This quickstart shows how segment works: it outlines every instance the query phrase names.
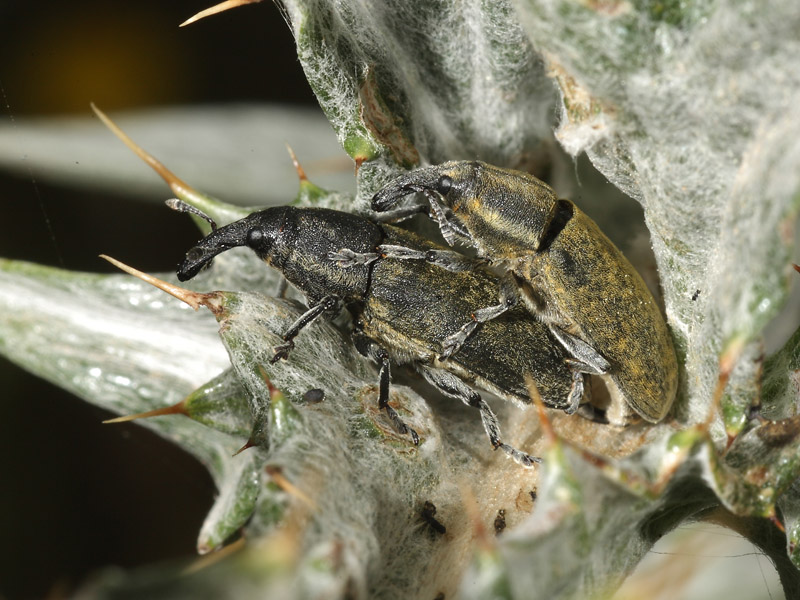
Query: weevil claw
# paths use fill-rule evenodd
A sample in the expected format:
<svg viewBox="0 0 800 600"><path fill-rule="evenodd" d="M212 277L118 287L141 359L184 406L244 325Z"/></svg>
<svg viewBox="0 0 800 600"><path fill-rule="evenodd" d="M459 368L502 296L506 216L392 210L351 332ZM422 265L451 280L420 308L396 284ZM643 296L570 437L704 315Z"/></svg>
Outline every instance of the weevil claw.
<svg viewBox="0 0 800 600"><path fill-rule="evenodd" d="M509 445L501 442L494 448L503 450L508 456L523 467L530 468L537 464L542 462L541 458L533 456L516 449Z"/></svg>
<svg viewBox="0 0 800 600"><path fill-rule="evenodd" d="M369 265L379 259L380 255L376 253L357 253L347 248L342 248L338 252L328 252L328 259L336 263L341 268L349 268L355 266Z"/></svg>
<svg viewBox="0 0 800 600"><path fill-rule="evenodd" d="M286 343L278 345L274 347L274 354L270 361L271 364L275 364L282 359L288 359L289 353L294 347L294 342L288 340Z"/></svg>

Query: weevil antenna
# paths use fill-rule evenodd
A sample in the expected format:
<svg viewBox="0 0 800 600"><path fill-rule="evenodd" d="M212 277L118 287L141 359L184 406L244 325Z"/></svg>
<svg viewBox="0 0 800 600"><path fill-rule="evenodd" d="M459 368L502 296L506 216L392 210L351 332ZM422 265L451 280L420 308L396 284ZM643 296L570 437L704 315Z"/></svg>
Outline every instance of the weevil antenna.
<svg viewBox="0 0 800 600"><path fill-rule="evenodd" d="M195 215L205 220L211 225L212 231L216 231L218 227L215 221L205 213L181 200L176 198L172 198L165 201L166 205L173 210L183 213L187 213Z"/></svg>

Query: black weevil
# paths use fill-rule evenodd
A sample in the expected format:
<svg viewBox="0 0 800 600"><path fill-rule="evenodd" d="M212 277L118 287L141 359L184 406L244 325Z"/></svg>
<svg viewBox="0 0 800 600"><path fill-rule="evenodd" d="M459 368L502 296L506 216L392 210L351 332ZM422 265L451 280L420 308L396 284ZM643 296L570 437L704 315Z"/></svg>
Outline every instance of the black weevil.
<svg viewBox="0 0 800 600"><path fill-rule="evenodd" d="M545 405L574 413L584 395L584 376L571 370L567 354L548 329L522 308L514 308L474 329L455 355L445 357L445 341L462 328L465 316L476 307L496 301L502 285L496 276L476 262L465 259L470 267L448 273L431 262L385 259L378 253L426 252L432 255L447 250L404 230L347 213L321 208L272 207L261 211L213 231L190 250L176 272L181 282L192 278L218 254L236 246L248 246L269 265L277 269L306 296L309 308L283 335L284 343L276 348L273 362L287 357L300 330L322 314L332 318L345 306L353 316L353 340L357 349L380 364L379 407L385 410L399 433L409 433L417 444L417 433L407 427L389 404L390 362L413 365L424 378L444 394L479 409L484 428L494 448L500 448L525 467L539 460L502 442L497 419L482 397L469 386L473 384L521 405L531 403L524 375L531 374Z"/></svg>

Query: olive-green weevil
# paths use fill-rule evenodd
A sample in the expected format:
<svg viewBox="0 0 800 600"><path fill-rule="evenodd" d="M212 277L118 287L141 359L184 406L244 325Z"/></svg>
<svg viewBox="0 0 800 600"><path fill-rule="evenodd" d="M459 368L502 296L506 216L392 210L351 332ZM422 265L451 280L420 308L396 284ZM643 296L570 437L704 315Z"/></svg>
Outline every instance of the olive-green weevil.
<svg viewBox="0 0 800 600"><path fill-rule="evenodd" d="M658 422L666 416L676 396L678 379L677 360L672 340L658 306L637 271L594 222L569 200L559 199L548 185L528 174L475 161L455 161L421 168L402 176L378 192L372 200L372 209L381 212L390 209L403 197L416 192L423 193L446 241L452 246L456 239L476 247L478 256L507 271L526 307L547 325L572 356L575 369L602 377L617 407L629 407L648 422ZM484 312L492 318L515 304L514 292L505 291L499 304ZM475 327L468 323L445 344L455 353ZM447 267L447 259L441 253L434 262ZM452 260L457 269L460 257ZM617 422L625 422L624 414Z"/></svg>
<svg viewBox="0 0 800 600"><path fill-rule="evenodd" d="M213 231L188 252L177 273L181 282L193 277L217 255L235 246L247 246L305 295L310 308L282 335L284 343L276 347L273 362L287 358L300 331L318 317L331 317L346 307L353 317L352 339L357 350L380 364L378 407L386 412L396 430L418 442L417 432L406 426L389 403L390 362L411 365L440 392L479 410L483 426L494 448L499 449L527 468L540 460L502 442L497 419L488 405L470 385L478 386L519 405L531 404L525 375L531 375L546 406L575 413L584 397L584 375L571 368L566 351L547 328L520 305L485 323L468 337L456 354L444 357L444 341L460 330L472 307L492 303L499 293L500 278L475 261L463 259L464 268L452 274L427 261L393 260L385 255L422 253L433 257L449 251L410 232L347 213L319 208L298 208L286 206L269 208Z"/></svg>

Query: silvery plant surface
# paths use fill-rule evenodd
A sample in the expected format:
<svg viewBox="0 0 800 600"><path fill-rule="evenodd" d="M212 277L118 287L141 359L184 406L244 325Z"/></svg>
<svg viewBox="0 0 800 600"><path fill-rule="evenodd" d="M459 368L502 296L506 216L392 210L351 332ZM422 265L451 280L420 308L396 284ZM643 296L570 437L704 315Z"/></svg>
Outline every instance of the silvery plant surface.
<svg viewBox="0 0 800 600"><path fill-rule="evenodd" d="M221 255L179 293L200 303L200 311L130 274L102 275L69 272L19 261L0 260L0 350L9 360L99 406L126 416L176 405L175 413L139 421L192 454L207 467L219 492L196 542L201 554L216 552L241 535L235 553L188 574L167 567L156 575L102 575L80 593L89 599L140 593L153 597L431 598L598 598L612 595L658 539L685 521L715 522L742 534L772 559L787 597L800 595L800 426L799 403L800 335L795 317L781 312L788 302L800 195L800 14L791 0L661 2L530 0L512 2L285 0L280 7L296 39L298 57L327 120L291 109L253 107L119 115L124 131L154 154L187 135L198 137L169 168L190 185L162 170L173 193L225 225L252 212L194 190L205 189L229 201L329 207L368 216L371 197L398 176L418 167L466 158L536 173L590 214L629 257L661 299L678 358L679 391L671 413L660 423L613 427L553 410L517 407L487 395L509 442L544 461L527 470L487 445L476 410L439 395L411 372L394 367L390 403L421 438L419 445L397 432L377 406L378 368L354 349L347 320L317 320L300 334L288 361L270 362L281 335L305 309L300 294L278 297L279 276L242 247ZM125 147L96 122L88 120L21 123L15 128L16 147L0 147L3 168L16 169L20 143L44 177L76 178L64 154L78 147L81 163L97 165L78 185L141 185L142 196L164 198L133 161L107 159ZM297 180L281 145L287 139L303 161L344 150L355 165L336 180ZM258 126L277 155L250 165L214 160ZM156 277L177 286L173 273Z"/></svg>

